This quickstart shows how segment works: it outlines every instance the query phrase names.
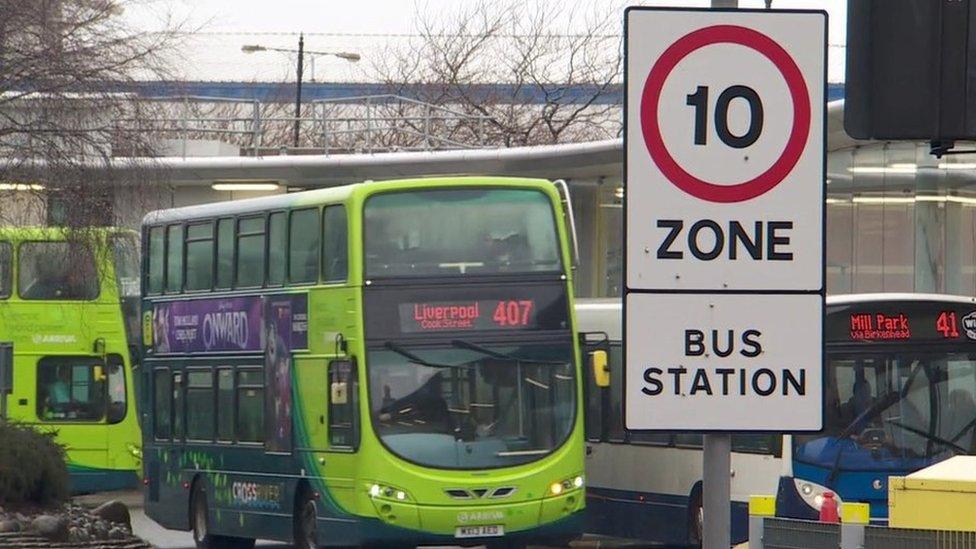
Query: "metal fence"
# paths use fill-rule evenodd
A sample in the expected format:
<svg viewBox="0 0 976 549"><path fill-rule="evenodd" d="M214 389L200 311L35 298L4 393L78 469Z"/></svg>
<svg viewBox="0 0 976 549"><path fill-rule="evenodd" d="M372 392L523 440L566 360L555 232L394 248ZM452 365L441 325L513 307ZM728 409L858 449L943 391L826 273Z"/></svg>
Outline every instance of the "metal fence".
<svg viewBox="0 0 976 549"><path fill-rule="evenodd" d="M376 95L312 101L304 104L298 117L294 113L295 104L200 96L144 98L140 101L152 106L140 117L122 118L116 121L116 131L121 135L131 132L150 132L163 138L178 140L185 155L188 142L196 140L217 140L237 146L244 155L276 154L283 151L289 153L361 153L479 148L487 146L486 129L489 117L473 114L396 95ZM296 123L298 127L298 143L293 142Z"/></svg>
<svg viewBox="0 0 976 549"><path fill-rule="evenodd" d="M896 528L858 524L843 524L765 517L753 517L749 520L761 520L759 531L751 529L750 549L976 549L976 532L929 530Z"/></svg>
<svg viewBox="0 0 976 549"><path fill-rule="evenodd" d="M864 529L864 549L976 549L976 532L921 530L870 526Z"/></svg>
<svg viewBox="0 0 976 549"><path fill-rule="evenodd" d="M762 545L762 549L837 549L840 545L840 524L819 523L786 519L766 518L764 522Z"/></svg>

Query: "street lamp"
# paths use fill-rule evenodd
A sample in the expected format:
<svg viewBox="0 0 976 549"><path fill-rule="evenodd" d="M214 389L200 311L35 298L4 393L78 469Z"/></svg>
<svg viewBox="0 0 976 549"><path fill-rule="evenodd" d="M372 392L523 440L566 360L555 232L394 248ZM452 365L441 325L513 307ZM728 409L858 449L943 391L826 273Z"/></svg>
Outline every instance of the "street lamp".
<svg viewBox="0 0 976 549"><path fill-rule="evenodd" d="M243 45L240 50L244 53L251 53L267 51L272 51L286 53L297 53L298 58L296 76L297 80L294 131L294 147L299 147L299 135L303 70L304 66L304 57L307 53L311 59L312 81L315 77L314 61L316 56L332 56L352 62L358 62L361 57L358 53L342 52L308 51L304 50L304 36L300 34L298 49L268 47L260 45Z"/></svg>

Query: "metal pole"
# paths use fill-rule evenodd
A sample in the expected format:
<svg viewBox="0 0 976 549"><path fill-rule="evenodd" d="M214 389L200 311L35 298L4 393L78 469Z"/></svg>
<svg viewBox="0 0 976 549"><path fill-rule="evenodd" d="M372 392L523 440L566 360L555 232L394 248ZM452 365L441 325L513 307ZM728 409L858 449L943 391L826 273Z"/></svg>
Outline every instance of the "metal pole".
<svg viewBox="0 0 976 549"><path fill-rule="evenodd" d="M293 145L296 149L299 145L299 141L301 106L302 85L303 71L304 40L302 32L299 40L297 70L296 103L295 111L294 132L294 141Z"/></svg>
<svg viewBox="0 0 976 549"><path fill-rule="evenodd" d="M708 434L704 436L703 487L703 549L727 549L731 546L730 527L731 496L730 492L731 474L730 434Z"/></svg>
<svg viewBox="0 0 976 549"><path fill-rule="evenodd" d="M708 434L703 437L703 537L703 549L728 549L731 545L731 524L730 520L731 504L731 439L729 434ZM734 9L738 7L738 0L711 0L711 8L719 8Z"/></svg>
<svg viewBox="0 0 976 549"><path fill-rule="evenodd" d="M731 507L731 438L729 434L707 434L703 438L703 549L728 549L731 545L731 523L730 519ZM738 9L738 0L711 0L711 8Z"/></svg>

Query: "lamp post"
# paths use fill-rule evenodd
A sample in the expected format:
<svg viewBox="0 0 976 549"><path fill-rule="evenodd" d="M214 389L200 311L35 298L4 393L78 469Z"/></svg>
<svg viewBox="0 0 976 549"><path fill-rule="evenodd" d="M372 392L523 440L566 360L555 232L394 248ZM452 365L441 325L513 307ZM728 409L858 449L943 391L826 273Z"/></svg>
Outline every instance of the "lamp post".
<svg viewBox="0 0 976 549"><path fill-rule="evenodd" d="M243 45L241 51L245 53L252 53L264 51L272 51L286 53L297 53L296 84L296 96L293 147L299 147L300 122L302 97L302 87L304 64L304 55L310 55L312 62L312 78L314 82L314 60L316 56L332 56L352 62L358 62L361 57L358 53L344 52L306 51L304 47L304 38L302 32L299 39L298 49L268 47L259 45Z"/></svg>

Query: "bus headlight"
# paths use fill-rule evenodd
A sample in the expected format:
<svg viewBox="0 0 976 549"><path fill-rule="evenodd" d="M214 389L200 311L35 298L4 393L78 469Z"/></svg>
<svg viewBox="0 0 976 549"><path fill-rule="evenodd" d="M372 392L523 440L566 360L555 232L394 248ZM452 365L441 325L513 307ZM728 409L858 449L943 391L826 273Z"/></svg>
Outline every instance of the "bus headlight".
<svg viewBox="0 0 976 549"><path fill-rule="evenodd" d="M797 493L801 496L805 503L815 510L819 511L823 503L823 493L829 489L827 487L806 480L793 478ZM842 502L840 498L836 497L839 507Z"/></svg>
<svg viewBox="0 0 976 549"><path fill-rule="evenodd" d="M126 443L126 447L129 453L135 458L141 460L142 458L142 452L141 448L137 445L130 443Z"/></svg>
<svg viewBox="0 0 976 549"><path fill-rule="evenodd" d="M368 492L371 497L375 499L385 499L394 500L402 502L410 499L409 495L405 490L387 485L375 483L369 486Z"/></svg>
<svg viewBox="0 0 976 549"><path fill-rule="evenodd" d="M549 486L548 492L550 496L558 496L571 490L581 489L584 485L584 477L581 475L577 475L560 481L553 482Z"/></svg>

